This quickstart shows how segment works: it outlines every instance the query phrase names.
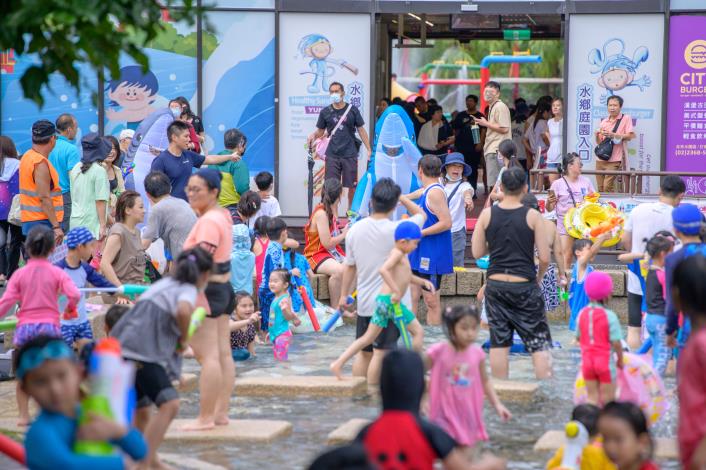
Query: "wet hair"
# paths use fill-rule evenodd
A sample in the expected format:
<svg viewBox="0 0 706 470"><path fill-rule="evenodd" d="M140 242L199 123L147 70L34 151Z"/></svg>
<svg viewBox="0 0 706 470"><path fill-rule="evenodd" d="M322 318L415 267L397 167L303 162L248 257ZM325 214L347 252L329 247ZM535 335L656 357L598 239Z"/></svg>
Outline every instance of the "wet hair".
<svg viewBox="0 0 706 470"><path fill-rule="evenodd" d="M441 176L441 169L442 163L440 158L435 155L428 154L423 156L419 161L418 166L422 173L427 177L437 178Z"/></svg>
<svg viewBox="0 0 706 470"><path fill-rule="evenodd" d="M55 240L53 230L47 226L43 225L37 225L30 230L26 238L24 246L26 251L30 258L46 258L54 250L55 244Z"/></svg>
<svg viewBox="0 0 706 470"><path fill-rule="evenodd" d="M240 130L235 128L232 128L225 131L223 139L224 139L224 145L225 149L232 150L237 149L238 146L247 144L247 138Z"/></svg>
<svg viewBox="0 0 706 470"><path fill-rule="evenodd" d="M679 262L674 270L672 286L673 292L678 300L678 305L683 312L690 316L697 315L706 315L706 257L700 253L696 253L686 257Z"/></svg>
<svg viewBox="0 0 706 470"><path fill-rule="evenodd" d="M159 84L157 79L153 72L149 71L143 72L141 65L130 65L121 68L119 79L111 80L105 89L110 92L114 92L122 85L142 88L153 97L159 92ZM110 106L120 106L117 102L111 100Z"/></svg>
<svg viewBox="0 0 706 470"><path fill-rule="evenodd" d="M333 224L334 215L333 210L333 206L336 201L340 199L343 190L340 180L333 178L327 178L324 182L321 192L321 202L327 215L329 227Z"/></svg>
<svg viewBox="0 0 706 470"><path fill-rule="evenodd" d="M76 120L74 116L67 113L62 114L56 119L55 124L56 129L60 132L64 132L76 124Z"/></svg>
<svg viewBox="0 0 706 470"><path fill-rule="evenodd" d="M260 195L253 191L249 190L242 194L237 206L237 210L241 216L248 218L252 217L260 210L261 204L261 200Z"/></svg>
<svg viewBox="0 0 706 470"><path fill-rule="evenodd" d="M199 281L199 276L211 270L213 266L213 259L210 253L198 246L181 252L176 261L174 279L181 283L190 284L194 285Z"/></svg>
<svg viewBox="0 0 706 470"><path fill-rule="evenodd" d="M119 305L115 304L110 307L106 312L104 321L106 327L111 331L118 322L131 307L124 305Z"/></svg>
<svg viewBox="0 0 706 470"><path fill-rule="evenodd" d="M672 198L679 196L681 194L685 193L686 189L685 183L680 176L676 175L666 175L661 179L660 184L660 188L662 195Z"/></svg>
<svg viewBox="0 0 706 470"><path fill-rule="evenodd" d="M270 172L266 171L262 171L255 176L255 183L259 191L265 191L271 188L273 184L274 180L273 176Z"/></svg>
<svg viewBox="0 0 706 470"><path fill-rule="evenodd" d="M637 438L646 434L650 441L650 447L653 448L653 444L652 439L649 433L647 418L639 406L631 402L625 402L611 401L605 405L600 414L599 418L608 417L619 419L627 423ZM651 458L651 455L646 458Z"/></svg>
<svg viewBox="0 0 706 470"><path fill-rule="evenodd" d="M58 335L42 334L37 336L36 336L24 343L16 352L13 357L13 370L17 370L23 356L30 350L36 348L43 348L51 342L59 340L59 341L63 341L62 337ZM26 379L27 375L25 375L22 381Z"/></svg>
<svg viewBox="0 0 706 470"><path fill-rule="evenodd" d="M156 199L171 193L171 183L168 176L164 173L160 171L152 171L144 178L144 187L147 194Z"/></svg>
<svg viewBox="0 0 706 470"><path fill-rule="evenodd" d="M531 193L526 193L523 197L521 201L524 206L532 209L539 210L539 204L537 199L535 195Z"/></svg>
<svg viewBox="0 0 706 470"><path fill-rule="evenodd" d="M465 99L466 101L470 99L473 99L476 103L476 105L479 101L478 95L470 94L465 97Z"/></svg>
<svg viewBox="0 0 706 470"><path fill-rule="evenodd" d="M574 240L572 248L574 253L578 251L583 251L586 247L590 247L594 244L593 243L590 239L578 239Z"/></svg>
<svg viewBox="0 0 706 470"><path fill-rule="evenodd" d="M287 269L283 268L277 268L279 269L275 269L271 272L270 277L271 277L276 274L280 275L282 281L290 285L291 285L291 275L289 271Z"/></svg>
<svg viewBox="0 0 706 470"><path fill-rule="evenodd" d="M386 177L377 180L372 190L371 203L373 213L387 213L395 209L398 203L401 192L401 187L390 178Z"/></svg>
<svg viewBox="0 0 706 470"><path fill-rule="evenodd" d="M116 222L124 222L126 218L126 211L134 207L136 203L137 199L141 197L140 194L135 191L131 190L127 190L118 197L116 204L116 214L115 216Z"/></svg>
<svg viewBox="0 0 706 470"><path fill-rule="evenodd" d="M598 434L598 421L601 411L599 407L595 405L586 403L578 405L572 410L571 420L580 422L586 429L590 437L592 437Z"/></svg>
<svg viewBox="0 0 706 470"><path fill-rule="evenodd" d="M618 95L613 95L609 97L608 96L606 103L606 104L610 103L611 100L613 100L617 101L620 107L622 108L624 101L622 97Z"/></svg>
<svg viewBox="0 0 706 470"><path fill-rule="evenodd" d="M330 93L332 87L336 86L340 87L341 91L343 91L345 94L345 88L342 83L335 81L333 82L331 82L328 88Z"/></svg>
<svg viewBox="0 0 706 470"><path fill-rule="evenodd" d="M525 170L520 166L511 166L502 173L501 182L504 193L511 196L520 194L523 188L526 187L527 179Z"/></svg>
<svg viewBox="0 0 706 470"><path fill-rule="evenodd" d="M263 216L258 217L254 224L254 229L255 235L262 236L267 236L267 227L271 219L269 216Z"/></svg>
<svg viewBox="0 0 706 470"><path fill-rule="evenodd" d="M663 235L656 234L651 238L642 240L646 242L646 246L645 250L652 259L657 256L661 253L668 253L674 246L674 240L673 236L669 237L661 236Z"/></svg>
<svg viewBox="0 0 706 470"><path fill-rule="evenodd" d="M117 138L115 136L111 135L107 135L103 137L109 142L111 146L111 150L115 151L116 153L115 159L114 159L112 164L113 164L117 161L120 156L120 151L121 153L119 142Z"/></svg>
<svg viewBox="0 0 706 470"><path fill-rule="evenodd" d="M189 131L189 125L184 122L179 120L175 120L168 126L167 130L168 142L172 142L174 136L181 133L185 131Z"/></svg>
<svg viewBox="0 0 706 470"><path fill-rule="evenodd" d="M442 320L445 333L450 342L456 346L455 334L454 333L456 324L465 317L471 317L478 323L480 323L480 315L476 306L472 304L468 305L457 305L448 307L443 311Z"/></svg>
<svg viewBox="0 0 706 470"><path fill-rule="evenodd" d="M245 291L238 291L236 292L235 293L235 307L236 309L238 305L243 299L248 298L254 302L254 297L249 293Z"/></svg>
<svg viewBox="0 0 706 470"><path fill-rule="evenodd" d="M287 225L283 218L279 217L274 217L269 220L267 224L266 232L269 239L273 241L278 241L283 231L287 229Z"/></svg>
<svg viewBox="0 0 706 470"><path fill-rule="evenodd" d="M499 83L495 81L488 81L485 86L486 88L488 87L496 89L499 92L501 89L501 87Z"/></svg>
<svg viewBox="0 0 706 470"><path fill-rule="evenodd" d="M562 162L558 165L557 169L560 174L565 175L568 173L568 166L572 164L576 159L580 159L580 156L575 152L570 152L562 157Z"/></svg>

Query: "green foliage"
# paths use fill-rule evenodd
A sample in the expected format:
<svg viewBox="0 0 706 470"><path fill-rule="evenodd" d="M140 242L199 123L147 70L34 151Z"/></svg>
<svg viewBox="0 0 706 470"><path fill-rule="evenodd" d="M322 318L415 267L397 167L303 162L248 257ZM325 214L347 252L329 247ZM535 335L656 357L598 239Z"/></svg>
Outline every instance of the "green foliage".
<svg viewBox="0 0 706 470"><path fill-rule="evenodd" d="M178 5L178 9L169 11L171 19L193 25L198 11L195 0L3 0L2 22L0 26L0 50L13 49L17 55L36 53L41 60L27 69L20 80L24 96L43 106L41 91L44 86L49 86L49 75L55 72L61 74L78 92L82 84L75 63L88 63L101 75L106 68L113 76L119 76L119 56L124 51L146 70L148 66L148 59L142 51L146 44L156 39L166 28L160 20L162 8Z"/></svg>
<svg viewBox="0 0 706 470"><path fill-rule="evenodd" d="M147 47L193 57L197 57L197 33L193 32L185 36L178 33L175 27L170 23L163 24L163 29L156 38L148 43ZM217 38L212 34L204 30L202 33L202 41L203 59L206 60L216 48L218 44Z"/></svg>

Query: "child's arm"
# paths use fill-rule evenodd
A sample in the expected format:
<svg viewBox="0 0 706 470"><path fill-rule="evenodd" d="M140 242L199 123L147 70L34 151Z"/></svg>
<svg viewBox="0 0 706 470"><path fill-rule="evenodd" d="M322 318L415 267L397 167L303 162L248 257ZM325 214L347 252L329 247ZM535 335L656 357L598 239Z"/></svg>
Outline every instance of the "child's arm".
<svg viewBox="0 0 706 470"><path fill-rule="evenodd" d="M293 249L298 249L300 245L300 244L297 240L289 238L287 238L284 243L283 246L284 248Z"/></svg>
<svg viewBox="0 0 706 470"><path fill-rule="evenodd" d="M603 243L610 238L610 232L605 232L598 236L595 241L591 247L584 255L577 257L577 262L582 266L586 266L594 256L596 256L600 250Z"/></svg>
<svg viewBox="0 0 706 470"><path fill-rule="evenodd" d="M280 308L285 318L289 321L292 321L297 327L300 323L298 315L292 311L291 306L291 302L289 298L284 298L280 303Z"/></svg>
<svg viewBox="0 0 706 470"><path fill-rule="evenodd" d="M621 262L628 264L632 263L633 261L637 259L641 259L644 257L644 253L640 253L628 252L630 253L626 253L619 255L617 259Z"/></svg>
<svg viewBox="0 0 706 470"><path fill-rule="evenodd" d="M617 368L622 369L623 367L623 353L622 342L620 341L614 341L611 343L612 347L615 352L617 356L616 365Z"/></svg>
<svg viewBox="0 0 706 470"><path fill-rule="evenodd" d="M498 415L505 421L509 420L512 416L510 412L502 403L499 399L495 391L491 380L488 376L486 368L486 362L484 358L479 364L481 380L483 384L483 388L486 396L495 409Z"/></svg>
<svg viewBox="0 0 706 470"><path fill-rule="evenodd" d="M379 272L382 277L385 284L389 287L392 292L392 296L391 299L393 303L398 303L404 293L400 291L397 283L392 275L392 270L401 260L404 255L402 251L396 248L393 248L384 264L379 270Z"/></svg>
<svg viewBox="0 0 706 470"><path fill-rule="evenodd" d="M22 272L19 276L16 274L11 277L7 284L7 286L5 291L0 299L0 318L5 316L13 305L20 301L21 297L20 296L19 282Z"/></svg>
<svg viewBox="0 0 706 470"><path fill-rule="evenodd" d="M87 280L92 286L100 288L111 288L116 287L103 276L97 272L94 268L87 263L82 263L82 265L85 270L87 274Z"/></svg>

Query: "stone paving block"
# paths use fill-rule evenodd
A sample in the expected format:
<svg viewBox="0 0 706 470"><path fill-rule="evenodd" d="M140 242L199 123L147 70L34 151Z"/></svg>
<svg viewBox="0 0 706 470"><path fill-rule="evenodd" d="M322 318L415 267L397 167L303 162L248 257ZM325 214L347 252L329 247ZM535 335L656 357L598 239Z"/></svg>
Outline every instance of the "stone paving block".
<svg viewBox="0 0 706 470"><path fill-rule="evenodd" d="M180 431L180 427L191 421L187 419L177 419L172 422L165 436L165 442L182 442L187 443L191 442L232 443L245 442L268 443L291 434L292 430L292 424L286 421L270 420L231 420L227 426L217 426L213 429L204 431Z"/></svg>
<svg viewBox="0 0 706 470"><path fill-rule="evenodd" d="M180 393L189 393L194 391L198 389L199 378L196 374L188 373L183 373L179 382L177 389Z"/></svg>
<svg viewBox="0 0 706 470"><path fill-rule="evenodd" d="M341 445L346 444L354 440L362 429L371 422L370 420L357 418L353 418L343 424L328 434L326 445Z"/></svg>
<svg viewBox="0 0 706 470"><path fill-rule="evenodd" d="M469 268L465 271L456 272L456 294L466 296L477 295L478 292L483 284L483 271L477 268Z"/></svg>
<svg viewBox="0 0 706 470"><path fill-rule="evenodd" d="M452 296L456 295L456 275L454 272L453 274L445 275L442 278L440 285L440 289L441 296Z"/></svg>
<svg viewBox="0 0 706 470"><path fill-rule="evenodd" d="M551 430L544 433L534 445L534 451L538 452L551 451L555 451L565 444L565 435L563 431L557 430ZM676 440L672 438L664 438L660 437L654 439L655 445L655 457L658 459L669 459L674 460L678 459L678 448Z"/></svg>
<svg viewBox="0 0 706 470"><path fill-rule="evenodd" d="M508 402L519 402L526 403L532 401L538 390L539 386L535 383L511 381L507 380L501 380L493 379L494 388L500 400Z"/></svg>
<svg viewBox="0 0 706 470"><path fill-rule="evenodd" d="M362 377L346 377L342 381L333 376L288 376L286 377L240 377L236 379L234 394L245 396L355 396L365 395L366 391L366 380Z"/></svg>
<svg viewBox="0 0 706 470"><path fill-rule="evenodd" d="M159 452L159 458L161 461L180 469L193 470L226 470L226 467L221 466L202 461L195 458L189 457L183 454L176 454Z"/></svg>
<svg viewBox="0 0 706 470"><path fill-rule="evenodd" d="M612 295L615 297L621 297L626 296L626 283L627 271L623 270L605 270L605 272L611 276L613 283L613 290Z"/></svg>

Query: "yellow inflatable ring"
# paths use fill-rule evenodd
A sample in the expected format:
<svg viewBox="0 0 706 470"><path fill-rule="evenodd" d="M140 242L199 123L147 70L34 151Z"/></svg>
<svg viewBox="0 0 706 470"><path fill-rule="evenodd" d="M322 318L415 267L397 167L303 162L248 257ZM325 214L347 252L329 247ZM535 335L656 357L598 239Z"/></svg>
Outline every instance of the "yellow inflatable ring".
<svg viewBox="0 0 706 470"><path fill-rule="evenodd" d="M597 227L602 223L609 222L614 218L618 217L624 220L622 213L609 204L598 202L599 194L595 193L587 196L583 202L576 207L571 209L565 214L563 222L567 232L572 237L578 239L585 238L590 239L595 242L596 238L591 236L591 229ZM620 240L623 230L622 223L617 228L612 230L614 236L603 243L602 247L610 247L616 245Z"/></svg>

